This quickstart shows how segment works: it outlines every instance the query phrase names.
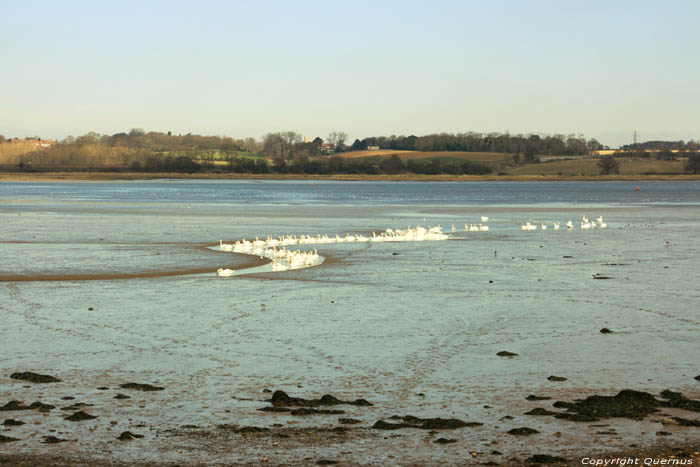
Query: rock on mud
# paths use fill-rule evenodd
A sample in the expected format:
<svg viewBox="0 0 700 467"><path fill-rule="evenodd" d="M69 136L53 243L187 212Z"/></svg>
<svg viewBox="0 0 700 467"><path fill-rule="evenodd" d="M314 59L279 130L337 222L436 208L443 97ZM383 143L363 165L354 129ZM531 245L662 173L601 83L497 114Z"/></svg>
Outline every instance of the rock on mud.
<svg viewBox="0 0 700 467"><path fill-rule="evenodd" d="M4 443L9 442L18 441L21 439L5 436L0 434L0 443Z"/></svg>
<svg viewBox="0 0 700 467"><path fill-rule="evenodd" d="M692 400L688 399L680 393L668 390L661 391L661 397L668 400L667 402L663 402L662 405L666 407L683 409L684 410L696 412L700 412L700 400Z"/></svg>
<svg viewBox="0 0 700 467"><path fill-rule="evenodd" d="M4 426L20 426L25 424L25 422L12 419L7 419L1 424Z"/></svg>
<svg viewBox="0 0 700 467"><path fill-rule="evenodd" d="M29 406L30 409L36 409L40 411L41 412L48 412L53 409L55 408L55 406L50 404L46 404L38 401L36 401Z"/></svg>
<svg viewBox="0 0 700 467"><path fill-rule="evenodd" d="M512 429L507 432L507 433L515 436L527 436L540 433L540 432L534 429L527 427L521 427L519 428Z"/></svg>
<svg viewBox="0 0 700 467"><path fill-rule="evenodd" d="M599 332L603 334L607 334L615 332L613 331L608 328L604 327Z"/></svg>
<svg viewBox="0 0 700 467"><path fill-rule="evenodd" d="M291 415L303 416L308 415L337 415L346 413L342 410L315 409L306 407L295 409L290 412Z"/></svg>
<svg viewBox="0 0 700 467"><path fill-rule="evenodd" d="M546 378L550 381L559 382L565 381L568 379L564 377L556 376L553 375Z"/></svg>
<svg viewBox="0 0 700 467"><path fill-rule="evenodd" d="M501 351L497 353L497 356L506 357L512 357L517 356L520 354L510 352L508 351Z"/></svg>
<svg viewBox="0 0 700 467"><path fill-rule="evenodd" d="M63 419L70 421L80 421L96 419L98 417L89 414L83 411L80 411L76 412L70 416Z"/></svg>
<svg viewBox="0 0 700 467"><path fill-rule="evenodd" d="M538 407L524 413L524 415L539 416L557 415L558 413L559 412L555 412L549 411L543 408Z"/></svg>
<svg viewBox="0 0 700 467"><path fill-rule="evenodd" d="M466 427L480 426L484 423L476 422L467 422L457 419L427 418L421 418L409 415L404 417L394 416L389 418L402 420L402 423L389 423L382 420L376 422L372 428L376 429L391 430L406 428L414 428L430 430L451 429Z"/></svg>
<svg viewBox="0 0 700 467"><path fill-rule="evenodd" d="M526 397L526 400L531 401L537 401L550 400L553 398L546 396L540 396L534 395L530 395Z"/></svg>
<svg viewBox="0 0 700 467"><path fill-rule="evenodd" d="M679 417L672 417L672 418L676 423L677 424L681 426L689 426L700 427L700 420L692 420Z"/></svg>
<svg viewBox="0 0 700 467"><path fill-rule="evenodd" d="M350 418L339 418L338 421L339 423L344 424L357 424L361 423L361 420Z"/></svg>
<svg viewBox="0 0 700 467"><path fill-rule="evenodd" d="M0 407L0 411L7 411L26 410L30 410L29 406L24 405L23 401L12 400L5 404L4 406Z"/></svg>
<svg viewBox="0 0 700 467"><path fill-rule="evenodd" d="M11 375L10 378L15 379L23 380L35 383L46 383L61 382L62 380L49 375L43 375L31 372L16 372Z"/></svg>
<svg viewBox="0 0 700 467"><path fill-rule="evenodd" d="M150 384L146 384L136 383L131 382L129 383L125 383L120 385L121 388L126 389L133 389L143 391L160 391L166 389L163 387L155 386Z"/></svg>
<svg viewBox="0 0 700 467"><path fill-rule="evenodd" d="M439 438L434 441L433 442L433 443L442 444L450 444L455 443L458 441L454 439L443 438Z"/></svg>
<svg viewBox="0 0 700 467"><path fill-rule="evenodd" d="M273 393L271 398L265 401L271 403L276 406L287 406L310 407L314 407L332 405L344 405L367 406L373 405L368 401L364 399L358 399L354 401L343 401L329 394L324 395L319 399L307 399L294 397L290 397L285 391L278 390Z"/></svg>
<svg viewBox="0 0 700 467"><path fill-rule="evenodd" d="M126 395L119 393L112 398L117 399L128 399L131 397Z"/></svg>
<svg viewBox="0 0 700 467"><path fill-rule="evenodd" d="M548 455L544 454L537 454L525 459L525 463L541 464L545 464L562 463L569 461L566 459L561 457Z"/></svg>
<svg viewBox="0 0 700 467"><path fill-rule="evenodd" d="M128 431L124 431L126 432L121 433L119 437L116 439L123 441L128 441L139 438L143 438L144 436L145 435L135 434Z"/></svg>
<svg viewBox="0 0 700 467"><path fill-rule="evenodd" d="M552 405L557 408L566 408L568 413L561 413L556 415L557 418L562 418L574 421L596 421L600 418L611 417L627 418L640 420L653 413L658 412L658 407L666 405L649 393L631 390L624 390L613 396L592 395L579 402L569 402L557 401Z"/></svg>
<svg viewBox="0 0 700 467"><path fill-rule="evenodd" d="M69 440L63 439L61 439L54 436L43 436L43 441L40 443L45 444L57 444L68 441Z"/></svg>

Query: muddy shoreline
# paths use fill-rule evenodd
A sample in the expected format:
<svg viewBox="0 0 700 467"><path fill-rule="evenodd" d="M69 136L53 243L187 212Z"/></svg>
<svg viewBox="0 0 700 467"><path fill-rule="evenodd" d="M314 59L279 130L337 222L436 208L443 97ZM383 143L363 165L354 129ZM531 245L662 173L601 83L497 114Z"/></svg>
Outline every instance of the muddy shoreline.
<svg viewBox="0 0 700 467"><path fill-rule="evenodd" d="M445 175L426 176L422 175L362 175L346 174L324 175L276 174L193 174L171 173L134 173L126 172L122 173L106 172L40 172L34 173L0 172L0 181L61 182L80 182L153 180L161 179L198 180L306 180L369 181L523 181L685 181L700 180L700 175L617 175L595 176L572 176L524 175L520 176L492 175L487 176L477 175L465 175L461 176Z"/></svg>
<svg viewBox="0 0 700 467"><path fill-rule="evenodd" d="M308 397L308 391L261 390L258 397L238 399L251 402L258 414L258 422L252 425L238 424L232 412L230 423L172 425L166 422L132 417L134 408L161 403L173 388L148 383L131 381L97 388L97 392L86 393L85 382L59 378L53 375L22 371L10 375L15 389L2 395L11 401L0 400L0 464L31 466L75 465L108 466L137 465L170 466L267 464L272 465L436 465L549 466L593 465L594 460L639 459L622 465L697 465L700 460L700 400L687 399L682 393L666 390L654 394L626 389L615 395L595 395L582 399L575 393L568 393L569 402L531 395L521 397L532 405L544 405L558 409L555 413L542 409L516 416L514 424L524 425L541 416L563 418L553 436L525 426L505 431L511 416L495 419L421 418L409 414L382 416L379 395L344 400L331 394ZM604 449L605 442L598 449L558 446L561 436L586 436L591 427L607 437L620 438L625 430L649 429L644 426L658 429L655 442L627 441L626 448ZM27 388L44 399L29 404L17 399L26 395ZM479 432L479 444L466 442L465 434ZM439 411L450 415L450 408L444 406ZM56 446L38 451L40 445ZM573 408L577 416L569 416ZM359 418L350 418L346 411Z"/></svg>

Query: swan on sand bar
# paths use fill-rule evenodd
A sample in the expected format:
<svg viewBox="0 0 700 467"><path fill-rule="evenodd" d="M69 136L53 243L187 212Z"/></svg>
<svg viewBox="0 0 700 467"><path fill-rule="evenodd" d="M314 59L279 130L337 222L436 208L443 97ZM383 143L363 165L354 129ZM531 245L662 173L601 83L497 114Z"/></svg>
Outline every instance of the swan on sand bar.
<svg viewBox="0 0 700 467"><path fill-rule="evenodd" d="M235 271L236 270L231 269L227 269L219 268L217 271L217 275L220 277L229 277L234 275Z"/></svg>

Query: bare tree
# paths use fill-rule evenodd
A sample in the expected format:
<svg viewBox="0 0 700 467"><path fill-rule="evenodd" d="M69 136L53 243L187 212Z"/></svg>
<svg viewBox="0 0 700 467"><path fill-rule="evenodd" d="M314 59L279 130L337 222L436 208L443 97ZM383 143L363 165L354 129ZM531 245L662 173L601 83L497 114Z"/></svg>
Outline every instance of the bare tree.
<svg viewBox="0 0 700 467"><path fill-rule="evenodd" d="M343 150L345 145L345 141L347 140L347 134L344 132L336 131L329 134L327 139L330 144L334 147L336 152L339 152Z"/></svg>

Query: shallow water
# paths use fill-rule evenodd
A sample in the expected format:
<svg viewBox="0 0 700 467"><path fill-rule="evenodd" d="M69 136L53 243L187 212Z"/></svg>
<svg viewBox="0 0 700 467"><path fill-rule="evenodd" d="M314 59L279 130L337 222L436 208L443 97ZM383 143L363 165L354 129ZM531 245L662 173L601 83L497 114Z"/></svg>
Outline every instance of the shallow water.
<svg viewBox="0 0 700 467"><path fill-rule="evenodd" d="M505 455L582 451L655 441L659 423L609 420L621 435L603 441L588 424L520 415L533 407L552 405L523 400L530 393L571 401L594 393L612 395L625 387L657 393L666 387L700 399L699 373L697 260L700 249L700 182L645 182L638 193L630 182L592 183L424 183L312 182L186 181L97 183L0 183L0 275L82 274L211 268L211 274L104 281L0 282L1 338L0 405L11 399L69 405L61 396L96 404L90 410L101 418L75 425L60 419L56 409L47 417L35 412L2 413L30 423L12 429L13 451L67 452L76 448L76 442L47 447L37 442L53 428L79 440L76 449L119 459L215 460L246 462L261 453L259 444L234 450L192 445L179 454L176 448L191 441L162 433L187 423L209 428L224 423L264 426L296 420L292 426L337 426L337 416L296 417L258 411L266 388L312 399L329 392L343 399L365 398L376 404L369 408L343 406L349 416L363 420L359 436L344 443L264 448L278 460L300 462L309 455L385 463L387 452L414 452L398 458L407 461L450 459L469 450L489 452L495 439ZM365 232L418 224L459 228L450 240L441 242L315 245L328 260L319 267L281 273L245 274L226 279L214 277L216 268L247 260L203 248L224 241L272 235ZM426 442L428 433L409 431L389 440L368 426L393 414L455 418L484 422L484 427L439 433L461 442L444 447ZM604 215L609 229L521 232L523 221L577 221L585 214L592 218ZM128 380L166 386L162 393L136 393L123 402L111 399ZM50 385L30 385L8 378L13 371L49 373L65 381ZM515 442L505 431L518 426L536 427L542 434ZM126 429L148 435L145 441L116 445L113 436ZM479 215L489 215L490 232L464 232L464 223L479 223ZM674 432L674 441L698 438L693 430L663 427ZM515 359L495 356L502 349L520 354ZM566 382L550 383L548 375L566 376ZM612 328L615 334L599 334L602 327Z"/></svg>

